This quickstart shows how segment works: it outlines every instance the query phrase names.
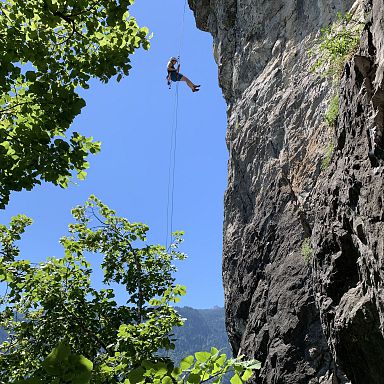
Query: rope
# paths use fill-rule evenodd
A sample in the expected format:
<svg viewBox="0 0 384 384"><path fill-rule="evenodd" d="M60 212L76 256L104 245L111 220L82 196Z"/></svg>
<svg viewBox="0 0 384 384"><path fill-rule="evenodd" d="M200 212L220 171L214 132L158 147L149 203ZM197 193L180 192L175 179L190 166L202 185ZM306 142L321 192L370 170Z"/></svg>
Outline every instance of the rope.
<svg viewBox="0 0 384 384"><path fill-rule="evenodd" d="M185 20L186 10L187 0L185 0L184 5L182 21L181 28L181 34L179 48L179 53L178 57L179 59L179 63L181 63L181 57L182 49L184 41L185 25Z"/></svg>
<svg viewBox="0 0 384 384"><path fill-rule="evenodd" d="M173 225L174 203L175 178L176 162L177 139L178 121L178 83L176 88L173 119L171 133L171 142L169 154L168 182L167 210L167 224L166 245L167 251L172 241Z"/></svg>
<svg viewBox="0 0 384 384"><path fill-rule="evenodd" d="M168 183L167 210L167 226L166 245L166 249L169 250L169 248L172 243L173 239L172 235L173 231L174 205L175 178L176 164L177 143L178 121L179 95L179 82L176 82L175 98L174 107L174 114L172 126L171 131L171 142L169 156ZM179 53L178 57L179 61L179 66L181 63L181 56L184 39L185 27L185 20L187 0L185 0L182 19L180 40L179 47Z"/></svg>

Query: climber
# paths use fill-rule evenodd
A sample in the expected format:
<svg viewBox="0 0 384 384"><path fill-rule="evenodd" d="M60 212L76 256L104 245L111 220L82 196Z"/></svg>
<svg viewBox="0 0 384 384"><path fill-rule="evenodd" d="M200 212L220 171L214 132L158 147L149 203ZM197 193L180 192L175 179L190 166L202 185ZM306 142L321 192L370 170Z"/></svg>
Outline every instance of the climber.
<svg viewBox="0 0 384 384"><path fill-rule="evenodd" d="M175 82L180 81L185 81L190 88L191 88L192 92L196 92L200 90L200 88L199 90L200 85L196 85L191 82L188 78L180 73L179 72L180 68L180 64L179 63L176 69L175 66L178 61L175 57L171 57L168 63L167 68L168 73L167 77L167 81L169 86L171 85L171 81Z"/></svg>

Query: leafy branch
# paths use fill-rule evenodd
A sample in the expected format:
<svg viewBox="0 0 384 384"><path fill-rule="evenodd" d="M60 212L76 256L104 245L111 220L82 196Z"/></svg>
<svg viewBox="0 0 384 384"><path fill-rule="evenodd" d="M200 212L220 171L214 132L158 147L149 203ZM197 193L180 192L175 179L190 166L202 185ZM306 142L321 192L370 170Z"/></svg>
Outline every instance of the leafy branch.
<svg viewBox="0 0 384 384"><path fill-rule="evenodd" d="M0 209L4 208L9 201L12 191L29 190L45 181L66 188L75 174L81 179L86 178L87 156L99 152L100 143L92 142L80 135L74 137L65 144L59 136L65 135L76 116L80 114L86 103L77 93L78 86L88 90L91 78L96 78L105 83L115 77L127 76L131 68L130 57L138 48L149 49L148 29L139 27L136 21L128 12L132 0L83 0L75 2L52 0L5 0L0 3L0 38L4 55L1 65L0 84L0 131L8 131L19 138L19 146L10 146L4 140L0 141Z"/></svg>

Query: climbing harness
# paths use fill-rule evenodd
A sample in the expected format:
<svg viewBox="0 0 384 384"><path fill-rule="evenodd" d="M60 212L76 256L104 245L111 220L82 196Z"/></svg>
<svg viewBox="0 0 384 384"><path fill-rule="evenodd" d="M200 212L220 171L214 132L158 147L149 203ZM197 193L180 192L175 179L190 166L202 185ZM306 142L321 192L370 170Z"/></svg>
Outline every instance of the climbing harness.
<svg viewBox="0 0 384 384"><path fill-rule="evenodd" d="M172 86L171 72L168 72L167 77L166 75L167 84L170 91ZM173 57L169 60L171 61L174 60L180 63L180 56L176 57L178 58ZM176 77L178 76L179 72L179 66L176 72Z"/></svg>
<svg viewBox="0 0 384 384"><path fill-rule="evenodd" d="M175 98L174 107L173 121L171 125L171 142L169 154L168 184L167 203L167 213L166 242L166 248L169 249L173 241L173 235L172 237L173 229L174 203L175 180L176 162L177 143L178 123L179 92L179 82L176 82ZM185 28L185 19L187 0L185 0L181 28L181 33L179 47L178 63L181 64L181 57Z"/></svg>

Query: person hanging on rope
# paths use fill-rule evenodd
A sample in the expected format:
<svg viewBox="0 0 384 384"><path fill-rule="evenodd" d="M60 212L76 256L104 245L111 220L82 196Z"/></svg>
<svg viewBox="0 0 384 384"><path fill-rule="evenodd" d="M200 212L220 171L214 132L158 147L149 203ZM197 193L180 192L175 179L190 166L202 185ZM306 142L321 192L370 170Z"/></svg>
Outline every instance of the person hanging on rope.
<svg viewBox="0 0 384 384"><path fill-rule="evenodd" d="M187 85L191 88L192 92L196 92L200 90L200 88L199 90L200 85L196 85L192 82L185 76L180 73L180 65L179 63L176 69L175 66L178 61L178 59L174 57L171 57L168 63L167 68L168 74L167 79L169 87L171 85L171 81L175 82L179 81L183 81L187 83Z"/></svg>

